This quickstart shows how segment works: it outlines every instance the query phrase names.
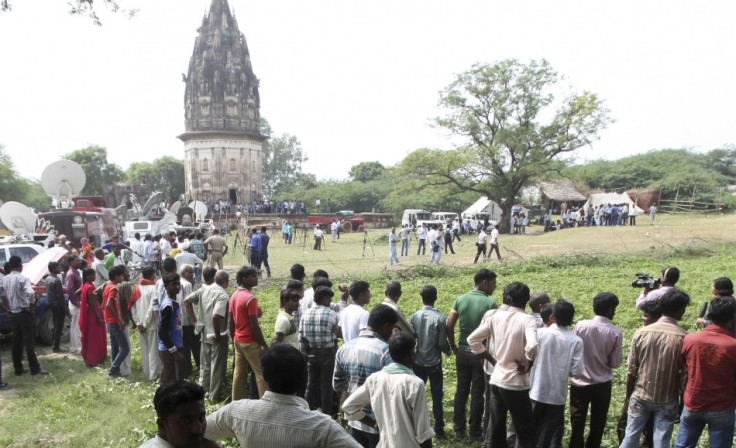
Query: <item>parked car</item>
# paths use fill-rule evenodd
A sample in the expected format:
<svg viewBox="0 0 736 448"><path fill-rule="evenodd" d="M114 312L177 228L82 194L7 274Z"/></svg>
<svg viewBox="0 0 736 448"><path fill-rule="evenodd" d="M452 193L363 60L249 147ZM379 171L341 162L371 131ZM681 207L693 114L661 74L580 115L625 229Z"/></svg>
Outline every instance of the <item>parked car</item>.
<svg viewBox="0 0 736 448"><path fill-rule="evenodd" d="M10 257L16 255L20 257L23 263L27 263L37 255L45 250L45 247L39 244L31 242L23 243L0 244L0 268L8 261Z"/></svg>

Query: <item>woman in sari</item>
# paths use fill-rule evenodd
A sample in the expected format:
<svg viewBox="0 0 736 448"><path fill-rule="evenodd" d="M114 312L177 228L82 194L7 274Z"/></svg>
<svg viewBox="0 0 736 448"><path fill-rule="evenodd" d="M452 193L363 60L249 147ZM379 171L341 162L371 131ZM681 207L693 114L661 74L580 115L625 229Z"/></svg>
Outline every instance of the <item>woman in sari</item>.
<svg viewBox="0 0 736 448"><path fill-rule="evenodd" d="M105 360L107 356L107 347L106 330L103 317L103 313L101 305L97 303L94 293L95 270L91 268L86 268L83 272L83 285L81 289L81 303L79 323L81 332L81 337L82 349L81 353L87 366L92 367L102 364Z"/></svg>

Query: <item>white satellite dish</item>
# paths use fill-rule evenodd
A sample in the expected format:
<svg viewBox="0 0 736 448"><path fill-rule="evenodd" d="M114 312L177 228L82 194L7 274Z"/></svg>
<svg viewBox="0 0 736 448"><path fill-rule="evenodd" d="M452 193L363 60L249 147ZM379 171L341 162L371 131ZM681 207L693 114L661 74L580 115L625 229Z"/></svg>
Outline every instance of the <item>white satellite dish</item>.
<svg viewBox="0 0 736 448"><path fill-rule="evenodd" d="M147 218L149 214L160 201L160 200L164 193L159 192L155 192L147 201L144 205L141 211L141 218Z"/></svg>
<svg viewBox="0 0 736 448"><path fill-rule="evenodd" d="M178 212L182 204L181 205L181 201L177 201L170 207L169 211L175 215L177 215Z"/></svg>
<svg viewBox="0 0 736 448"><path fill-rule="evenodd" d="M41 176L41 184L46 193L57 203L67 202L78 195L84 187L86 183L86 176L81 166L73 161L63 159L52 163L45 168Z"/></svg>
<svg viewBox="0 0 736 448"><path fill-rule="evenodd" d="M0 208L0 219L10 232L15 235L29 236L34 233L36 226L36 216L32 209L19 202L10 201L3 204Z"/></svg>
<svg viewBox="0 0 736 448"><path fill-rule="evenodd" d="M200 201L193 201L189 203L189 207L193 209L195 214L196 221L203 221L206 217L208 210L207 205Z"/></svg>

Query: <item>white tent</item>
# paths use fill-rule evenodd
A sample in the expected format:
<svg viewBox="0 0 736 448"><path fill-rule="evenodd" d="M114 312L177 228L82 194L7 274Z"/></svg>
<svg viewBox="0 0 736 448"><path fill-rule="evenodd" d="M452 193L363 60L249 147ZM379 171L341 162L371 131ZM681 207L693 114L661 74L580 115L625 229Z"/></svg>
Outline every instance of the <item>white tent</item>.
<svg viewBox="0 0 736 448"><path fill-rule="evenodd" d="M583 207L585 211L589 205L594 208L601 205L612 204L628 204L630 210L635 210L637 215L641 215L645 213L644 210L637 206L627 193L591 193L589 196L587 201Z"/></svg>

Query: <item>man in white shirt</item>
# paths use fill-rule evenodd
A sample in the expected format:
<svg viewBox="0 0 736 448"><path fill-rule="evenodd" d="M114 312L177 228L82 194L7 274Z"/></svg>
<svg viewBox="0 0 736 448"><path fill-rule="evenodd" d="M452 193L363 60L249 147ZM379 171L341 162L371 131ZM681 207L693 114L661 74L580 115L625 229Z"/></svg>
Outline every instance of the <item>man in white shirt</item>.
<svg viewBox="0 0 736 448"><path fill-rule="evenodd" d="M100 249L96 249L94 252L95 259L90 267L95 270L95 279L94 283L95 289L109 280L108 270L105 266L104 262L105 256L104 250Z"/></svg>
<svg viewBox="0 0 736 448"><path fill-rule="evenodd" d="M412 372L415 342L412 333L402 332L391 337L389 341L389 352L394 362L369 376L363 385L350 395L343 404L343 410L348 420L371 420L363 410L365 406L370 406L373 411L380 435L380 442L382 447L402 447L431 448L434 434L430 423L427 404L425 383Z"/></svg>
<svg viewBox="0 0 736 448"><path fill-rule="evenodd" d="M428 231L425 224L421 223L423 224L416 229L416 235L418 239L417 255L425 255L426 251L426 247L427 235Z"/></svg>
<svg viewBox="0 0 736 448"><path fill-rule="evenodd" d="M517 441L521 446L528 447L535 446L536 441L532 407L529 395L529 369L537 353L537 323L533 317L525 313L524 309L530 298L529 287L522 283L513 282L504 289L504 303L508 304L508 308L496 310L493 315L483 321L484 325L480 326L468 336L467 341L472 352L495 366L490 379L492 418L486 438L486 444L492 447L506 447L506 416L509 412L517 432ZM494 348L496 357L492 356L482 343L489 338Z"/></svg>
<svg viewBox="0 0 736 448"><path fill-rule="evenodd" d="M141 239L140 233L136 232L134 235L134 239L131 242L130 247L133 253L133 262L137 264L142 262L143 260L140 254L144 253L143 241Z"/></svg>
<svg viewBox="0 0 736 448"><path fill-rule="evenodd" d="M583 340L574 334L567 328L572 324L575 310L573 304L561 299L554 304L553 311L555 322L547 328L538 329L538 353L530 375L531 389L529 395L532 401L535 425L537 432L537 446L561 448L564 430L564 413L568 387L568 377L581 375L584 371L583 352Z"/></svg>
<svg viewBox="0 0 736 448"><path fill-rule="evenodd" d="M495 250L499 261L502 260L499 249L499 241L498 243L499 235L499 226L500 225L496 224L491 232L491 237L490 241L491 247L488 256L489 261L494 250Z"/></svg>
<svg viewBox="0 0 736 448"><path fill-rule="evenodd" d="M477 264L479 258L482 252L483 257L483 261L485 261L487 254L487 235L484 229L482 227L478 232L478 240L476 244L477 250L476 256L474 260L474 264Z"/></svg>
<svg viewBox="0 0 736 448"><path fill-rule="evenodd" d="M321 245L323 240L324 234L319 225L317 225L314 231L314 237L315 243L313 249L314 250L321 250Z"/></svg>
<svg viewBox="0 0 736 448"><path fill-rule="evenodd" d="M310 411L307 402L296 395L297 391L303 390L306 373L306 364L300 351L288 344L273 344L264 354L261 360L264 378L269 388L259 400L241 399L226 405L207 417L207 426L205 437L214 440L235 436L242 447L253 448L286 448L308 446L318 448L360 448L359 444L334 420L326 414Z"/></svg>
<svg viewBox="0 0 736 448"><path fill-rule="evenodd" d="M371 298L370 285L364 281L356 281L349 287L349 293L352 299L353 303L347 306L339 315L338 331L341 331L344 341L347 342L358 336L360 330L367 328L368 324L369 312L364 309L364 306L368 304Z"/></svg>
<svg viewBox="0 0 736 448"><path fill-rule="evenodd" d="M153 380L160 375L161 366L158 348L157 323L158 319L158 313L153 309L151 305L157 294L155 283L155 269L151 266L145 266L142 270L142 278L137 286L140 296L132 303L131 307L132 317L139 333L139 338L141 354L141 362L144 376L149 380Z"/></svg>
<svg viewBox="0 0 736 448"><path fill-rule="evenodd" d="M396 230L394 226L389 235L389 250L390 254L389 259L390 265L400 262L397 253L397 249L398 237L396 234Z"/></svg>
<svg viewBox="0 0 736 448"><path fill-rule="evenodd" d="M408 239L410 230L408 225L404 224L399 232L399 236L401 240L401 256L408 256Z"/></svg>
<svg viewBox="0 0 736 448"><path fill-rule="evenodd" d="M332 237L332 242L335 243L337 242L337 238L338 234L339 224L337 220L334 220L331 222L330 229Z"/></svg>

